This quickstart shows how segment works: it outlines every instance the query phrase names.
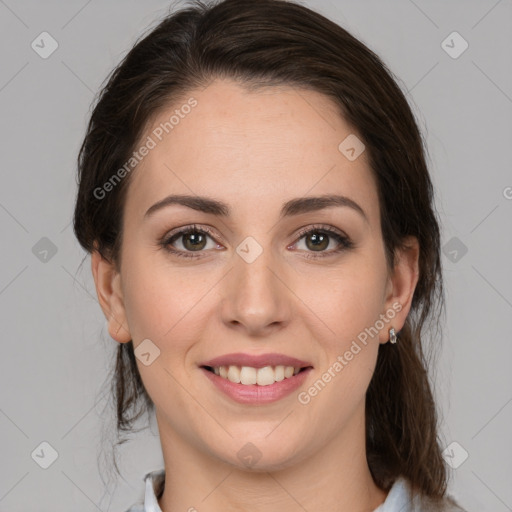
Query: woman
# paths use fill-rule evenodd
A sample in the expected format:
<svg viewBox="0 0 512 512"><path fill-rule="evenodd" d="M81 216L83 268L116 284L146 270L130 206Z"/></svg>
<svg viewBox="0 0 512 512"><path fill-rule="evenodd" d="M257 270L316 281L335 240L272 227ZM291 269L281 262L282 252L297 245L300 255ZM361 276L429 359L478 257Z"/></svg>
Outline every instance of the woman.
<svg viewBox="0 0 512 512"><path fill-rule="evenodd" d="M117 402L117 429L127 431L144 410L156 414L165 468L146 475L145 501L129 511L305 510L388 511L462 510L446 495L447 477L438 437L437 417L423 350L427 320L438 320L443 302L439 228L421 135L409 106L391 74L375 54L341 27L301 5L277 0L228 0L207 6L199 2L170 15L133 47L111 76L94 109L79 156L79 186L74 219L75 235L90 255L97 294L112 338L119 342L114 386Z"/></svg>

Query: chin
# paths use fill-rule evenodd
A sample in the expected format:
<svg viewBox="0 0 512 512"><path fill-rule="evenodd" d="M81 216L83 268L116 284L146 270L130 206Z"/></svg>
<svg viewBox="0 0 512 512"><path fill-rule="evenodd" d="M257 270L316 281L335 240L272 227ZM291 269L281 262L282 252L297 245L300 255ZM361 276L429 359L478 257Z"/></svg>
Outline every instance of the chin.
<svg viewBox="0 0 512 512"><path fill-rule="evenodd" d="M239 469L257 473L258 472L278 471L286 469L300 462L307 455L301 451L304 447L304 443L299 438L295 444L288 438L286 444L283 438L277 437L271 441L268 437L268 431L259 438L252 436L245 436L246 442L235 442L234 457L232 451L229 453L219 453L218 456L228 464L235 466Z"/></svg>

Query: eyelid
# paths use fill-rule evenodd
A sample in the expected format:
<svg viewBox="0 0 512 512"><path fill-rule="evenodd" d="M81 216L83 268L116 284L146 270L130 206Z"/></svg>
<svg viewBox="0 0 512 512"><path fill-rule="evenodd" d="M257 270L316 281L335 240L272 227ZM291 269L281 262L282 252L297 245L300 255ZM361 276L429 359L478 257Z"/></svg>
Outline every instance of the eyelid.
<svg viewBox="0 0 512 512"><path fill-rule="evenodd" d="M309 225L301 228L295 236L299 239L313 231L318 231L330 233L334 233L338 235L343 238L349 239L348 235L347 235L342 231L335 227L330 225L320 224Z"/></svg>
<svg viewBox="0 0 512 512"><path fill-rule="evenodd" d="M199 231L199 232L203 231L210 235L213 235L213 228L206 225L191 224L177 227L166 233L162 238L165 239L169 239L178 234L183 234L183 232L195 231Z"/></svg>

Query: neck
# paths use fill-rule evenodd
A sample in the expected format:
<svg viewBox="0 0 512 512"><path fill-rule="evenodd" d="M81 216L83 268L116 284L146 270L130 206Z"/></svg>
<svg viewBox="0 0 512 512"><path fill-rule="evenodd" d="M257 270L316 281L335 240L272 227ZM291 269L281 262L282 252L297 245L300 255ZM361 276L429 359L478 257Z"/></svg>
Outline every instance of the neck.
<svg viewBox="0 0 512 512"><path fill-rule="evenodd" d="M166 472L165 489L159 503L163 512L187 511L216 512L238 512L250 510L254 512L295 511L302 509L311 512L318 512L327 510L339 512L373 512L385 499L387 493L375 485L365 457L364 412L349 425L341 435L326 442L321 450L309 453L305 449L302 460L285 468L254 471L234 466L189 444L166 426L163 419L158 419Z"/></svg>

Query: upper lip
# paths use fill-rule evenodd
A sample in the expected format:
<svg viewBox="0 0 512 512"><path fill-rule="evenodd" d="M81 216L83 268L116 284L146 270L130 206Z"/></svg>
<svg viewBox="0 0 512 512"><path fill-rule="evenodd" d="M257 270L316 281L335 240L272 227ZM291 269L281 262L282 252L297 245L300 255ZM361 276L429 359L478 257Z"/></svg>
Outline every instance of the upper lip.
<svg viewBox="0 0 512 512"><path fill-rule="evenodd" d="M231 354L226 354L204 362L199 365L202 366L216 367L225 366L241 366L260 368L267 366L276 366L280 365L287 366L291 366L295 368L300 368L312 366L311 363L292 357L281 354L273 353L254 355L239 353L233 353Z"/></svg>

